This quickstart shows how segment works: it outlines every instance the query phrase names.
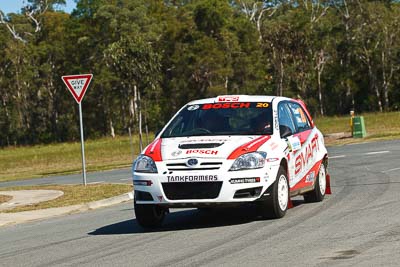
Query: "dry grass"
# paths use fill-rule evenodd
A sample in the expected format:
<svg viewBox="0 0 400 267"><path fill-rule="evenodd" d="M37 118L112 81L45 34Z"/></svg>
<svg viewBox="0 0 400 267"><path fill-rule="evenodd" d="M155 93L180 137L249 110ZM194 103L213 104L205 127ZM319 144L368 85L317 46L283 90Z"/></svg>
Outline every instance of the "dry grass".
<svg viewBox="0 0 400 267"><path fill-rule="evenodd" d="M12 199L12 197L7 195L0 195L0 204L7 202Z"/></svg>
<svg viewBox="0 0 400 267"><path fill-rule="evenodd" d="M11 147L0 149L0 181L7 181L43 177L47 176L80 172L82 167L80 145L79 141L74 143L66 143L18 147ZM130 166L133 159L129 137L118 137L114 139L110 138L103 138L95 140L90 140L85 142L86 165L87 171L96 171ZM138 143L135 137L133 146L135 155L139 153Z"/></svg>
<svg viewBox="0 0 400 267"><path fill-rule="evenodd" d="M384 135L388 136L393 135L400 135L400 112L391 112L389 113L375 113L357 114L357 116L363 116L367 133L370 136L377 136ZM313 118L318 128L325 134L335 133L342 132L350 132L350 116L336 116L332 117L323 117Z"/></svg>
<svg viewBox="0 0 400 267"><path fill-rule="evenodd" d="M94 201L108 198L130 192L133 190L132 186L127 184L96 184L92 185L88 185L85 187L82 185L57 185L35 186L24 186L16 187L0 188L0 193L2 191L17 190L59 190L64 192L64 195L56 199L35 204L26 206L17 207L11 210L3 211L6 212L17 212L50 208L67 206L81 204Z"/></svg>
<svg viewBox="0 0 400 267"><path fill-rule="evenodd" d="M321 117L314 119L318 128L322 131L323 134L329 136L333 133L344 133L344 136L334 137L326 137L325 140L327 145L340 145L354 143L366 142L384 140L400 139L400 112L393 112L389 113L371 113L361 114L364 118L367 135L365 138L351 138L350 121L350 116Z"/></svg>

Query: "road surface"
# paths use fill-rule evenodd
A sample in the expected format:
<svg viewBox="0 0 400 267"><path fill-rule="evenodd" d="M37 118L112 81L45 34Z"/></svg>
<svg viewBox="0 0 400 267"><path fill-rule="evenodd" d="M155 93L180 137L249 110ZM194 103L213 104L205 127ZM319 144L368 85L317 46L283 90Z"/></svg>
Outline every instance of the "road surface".
<svg viewBox="0 0 400 267"><path fill-rule="evenodd" d="M400 266L400 140L374 143L341 146L329 148L331 159L329 169L331 174L333 194L329 196L321 203L305 204L299 197L294 201L295 207L289 210L284 218L277 220L261 220L256 217L254 210L247 208L222 210L214 213L200 212L194 209L172 210L166 220L164 228L151 232L144 232L133 217L132 203L118 205L103 209L41 221L0 228L0 266L205 266L378 266Z"/></svg>

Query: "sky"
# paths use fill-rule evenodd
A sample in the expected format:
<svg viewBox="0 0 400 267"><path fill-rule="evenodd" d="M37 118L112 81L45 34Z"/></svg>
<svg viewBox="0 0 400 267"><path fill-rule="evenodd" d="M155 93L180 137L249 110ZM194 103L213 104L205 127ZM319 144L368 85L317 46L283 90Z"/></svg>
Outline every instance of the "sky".
<svg viewBox="0 0 400 267"><path fill-rule="evenodd" d="M0 10L2 10L5 14L12 13L19 13L24 4L24 2L26 6L27 0L0 0ZM68 13L69 13L74 9L76 5L74 1L75 0L66 0L66 6L59 6L59 9L63 10Z"/></svg>

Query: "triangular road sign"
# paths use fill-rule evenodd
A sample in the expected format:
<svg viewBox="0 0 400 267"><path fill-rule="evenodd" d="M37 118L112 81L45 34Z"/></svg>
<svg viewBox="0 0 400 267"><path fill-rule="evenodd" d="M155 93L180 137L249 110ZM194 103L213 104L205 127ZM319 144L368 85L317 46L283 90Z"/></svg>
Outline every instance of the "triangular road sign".
<svg viewBox="0 0 400 267"><path fill-rule="evenodd" d="M90 83L92 79L93 75L91 74L82 74L80 75L72 75L62 76L62 79L69 90L78 104L81 102Z"/></svg>

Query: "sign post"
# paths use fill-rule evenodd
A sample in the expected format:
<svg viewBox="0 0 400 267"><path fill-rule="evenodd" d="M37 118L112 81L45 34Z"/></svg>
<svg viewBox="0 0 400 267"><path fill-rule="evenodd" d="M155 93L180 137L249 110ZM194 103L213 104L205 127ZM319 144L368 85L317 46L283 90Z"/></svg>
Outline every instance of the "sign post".
<svg viewBox="0 0 400 267"><path fill-rule="evenodd" d="M91 81L93 76L92 74L84 74L80 75L72 75L62 76L63 81L71 93L78 104L79 108L80 129L81 141L82 168L83 174L83 183L85 186L87 185L85 161L84 140L83 125L82 112L82 108L81 104L82 100Z"/></svg>

